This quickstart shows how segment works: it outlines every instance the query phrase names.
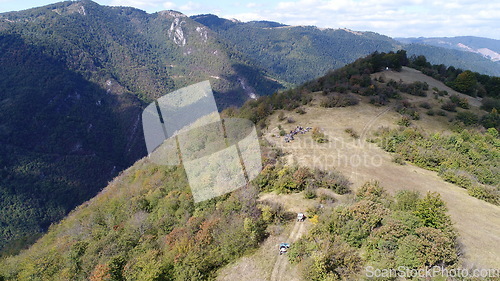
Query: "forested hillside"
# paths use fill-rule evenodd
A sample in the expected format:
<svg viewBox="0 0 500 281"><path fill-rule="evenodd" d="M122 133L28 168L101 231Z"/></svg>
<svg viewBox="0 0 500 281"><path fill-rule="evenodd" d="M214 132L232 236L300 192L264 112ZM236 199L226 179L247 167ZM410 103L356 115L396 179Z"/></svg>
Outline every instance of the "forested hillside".
<svg viewBox="0 0 500 281"><path fill-rule="evenodd" d="M451 49L429 45L413 43L413 44L404 45L404 49L408 50L408 54L417 56L421 55L426 56L428 60L434 64L443 64L449 66L453 66L457 68L467 69L487 75L500 76L500 62L494 62L478 54L468 52L461 50Z"/></svg>
<svg viewBox="0 0 500 281"><path fill-rule="evenodd" d="M286 82L294 84L299 84L317 77L332 69L336 69L354 61L358 58L369 54L375 51L386 52L397 49L397 42L386 36L370 32L356 32L348 30L321 29L311 26L288 26L272 22L250 22L246 23L236 22L220 18L214 15L200 15L191 17L196 21L205 25L216 32L248 57Z"/></svg>
<svg viewBox="0 0 500 281"><path fill-rule="evenodd" d="M150 14L131 8L103 7L89 0L64 2L30 10L0 14L0 175L0 249L7 245L5 252L9 253L27 244L44 232L51 223L60 219L76 206L92 197L121 171L146 154L140 117L142 109L147 103L175 89L200 81L209 79L214 89L217 101L221 107L241 104L248 98L273 92L282 85L264 76L264 72L247 63L242 56L227 49L210 30L179 13L165 12Z"/></svg>
<svg viewBox="0 0 500 281"><path fill-rule="evenodd" d="M412 44L415 49L423 51L421 54L431 57L431 54L426 54L425 49L431 52L436 49L427 47L432 46L469 53L469 56L464 55L464 57L476 57L476 64L482 64L485 59L495 63L488 63L489 66L493 67L492 70L497 70L496 75L498 75L498 71L500 71L500 40L497 40L488 38L469 36L460 36L456 37L443 37L427 38L423 37L415 38L397 38L395 39L406 44ZM450 54L458 54L461 52L447 52ZM471 65L471 61L465 60L467 62ZM450 65L450 63L442 62L442 63ZM460 65L455 65L459 67L464 67ZM487 74L490 72L485 72L483 73Z"/></svg>
<svg viewBox="0 0 500 281"><path fill-rule="evenodd" d="M62 221L52 226L47 234L29 249L16 256L5 258L0 262L0 279L11 280L201 280L214 279L219 269L245 254L249 254L269 235L294 218L294 214L287 213L279 203L257 201L261 192L273 192L287 194L302 192L307 200L316 200L327 207L308 210L315 225L311 233L291 248L288 256L291 261L299 265L306 280L322 280L326 278L358 278L365 266L406 266L413 268L436 265L453 267L458 265L461 253L457 247L459 242L457 232L446 212L446 206L437 193L400 192L395 196L389 196L377 182L370 182L354 188L346 177L334 169L324 170L289 165L282 162L283 151L273 147L263 139L262 144L264 170L251 184L227 195L194 204L183 167L159 166L144 158L122 173L97 196L81 205ZM269 123L268 117L278 110L303 114L310 114L300 108L313 102L321 107L339 107L354 106L361 100L367 100L375 106L391 105L404 118L417 118L419 110L402 95L423 97L429 90L422 81L409 84L398 81L387 81L370 76L389 67L395 71L419 62L407 57L403 50L396 53L376 53L296 88L249 101L240 108L227 108L221 115L248 118L264 129ZM448 137L431 136L448 145L437 151L445 158L465 157L468 152L475 157L470 164L477 159L488 159L487 165L497 167L497 158L490 156L498 150L498 133L492 125L485 133L480 119L467 125L458 118L460 112L479 112L477 106L472 110L466 106L462 94L454 98L443 93L435 93L436 99L448 99L461 109L459 113L447 111L460 130L466 126L475 132L471 135L466 132ZM400 124L400 130L381 133L379 137L394 140L383 142L391 145L395 152L406 152L407 161L429 160L430 154L419 155L413 154L429 147L426 138L421 138L404 124ZM488 172L486 166L466 171L480 179L479 184L497 184L499 177ZM490 194L480 186L475 185L471 195L497 204L498 189L492 190ZM350 196L348 205L332 205L336 198L318 194L320 188L335 194ZM312 130L313 141L327 143L329 139L318 130ZM457 164L449 161L442 164L446 169ZM294 123L293 119L282 119L283 123ZM486 91L485 96L495 96L494 92ZM445 179L454 182L453 173ZM484 115L496 113L480 111ZM455 83L458 76L449 80ZM456 142L462 145L457 151Z"/></svg>
<svg viewBox="0 0 500 281"><path fill-rule="evenodd" d="M210 28L251 59L286 82L300 84L317 77L332 69L337 69L375 51L384 52L395 51L401 49L407 50L409 56L425 55L433 64L442 64L458 68L467 69L489 75L500 76L500 67L498 62L494 62L478 54L443 47L415 44L410 40L397 41L387 36L371 32L361 32L344 29L322 29L311 26L290 26L274 22L264 21L249 22L245 23L221 18L211 14L194 16L192 18Z"/></svg>

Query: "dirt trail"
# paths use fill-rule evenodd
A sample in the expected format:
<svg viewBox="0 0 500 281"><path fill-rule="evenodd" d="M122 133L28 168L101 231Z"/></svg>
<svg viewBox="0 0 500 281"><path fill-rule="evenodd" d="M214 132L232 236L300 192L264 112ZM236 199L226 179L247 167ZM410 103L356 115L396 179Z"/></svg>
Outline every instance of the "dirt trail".
<svg viewBox="0 0 500 281"><path fill-rule="evenodd" d="M279 255L275 263L271 276L270 280L272 281L291 280L285 277L286 273L287 273L286 266L288 263L288 259L286 255ZM305 230L305 222L296 222L287 240L286 239L287 243L293 244L295 242L304 234ZM276 249L279 248L277 244Z"/></svg>
<svg viewBox="0 0 500 281"><path fill-rule="evenodd" d="M286 114L296 119L296 124L290 124L278 123L276 116L272 116L269 128L274 128L281 124L286 130L297 125L323 128L330 141L325 144L318 144L313 142L310 134L298 135L297 139L290 143L286 143L280 138L272 137L273 130L264 136L273 143L282 148L284 152L289 152L288 161L302 165L324 169L337 169L349 178L355 188L370 180L378 180L391 194L404 189L418 191L423 194L429 191L439 192L447 204L448 212L460 234L460 241L465 251L464 259L468 264L483 268L498 268L500 264L500 207L472 197L468 195L466 190L455 185L443 181L436 173L408 164L403 166L392 162L392 155L384 151L374 144L366 142L365 136L369 137L372 131L381 126L394 126L399 117L397 113L388 110L384 107L376 107L365 104L361 104L354 107L329 109L314 107L306 108L307 114L303 115L292 113ZM347 128L352 128L363 135L359 140L355 140L343 131ZM426 129L439 131L444 128L437 126L430 128L427 122L415 121L416 125Z"/></svg>
<svg viewBox="0 0 500 281"><path fill-rule="evenodd" d="M217 281L267 281L271 280L302 281L297 267L289 264L286 254L279 256L279 243L290 243L292 248L294 243L312 227L312 223L307 220L303 222L296 222L274 227L280 229L276 235L271 228L271 234L254 253L245 256L223 268L218 272ZM305 199L303 193L287 194L263 193L260 197L259 201L268 201L281 203L286 211L294 213L303 212L317 204L317 201Z"/></svg>

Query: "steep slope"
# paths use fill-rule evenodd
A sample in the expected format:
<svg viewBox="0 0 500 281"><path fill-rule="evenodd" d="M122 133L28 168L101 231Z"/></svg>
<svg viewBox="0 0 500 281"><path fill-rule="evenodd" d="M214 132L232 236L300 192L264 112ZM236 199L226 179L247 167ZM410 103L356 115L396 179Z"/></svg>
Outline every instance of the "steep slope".
<svg viewBox="0 0 500 281"><path fill-rule="evenodd" d="M0 15L0 31L4 34L18 34L32 44L43 47L46 52L64 62L72 69L82 73L88 78L104 87L108 78L113 78L127 90L149 101L175 89L203 80L211 79L220 103L225 106L233 104L241 104L252 92L243 90L242 84L247 84L248 88L253 88L254 95L267 94L280 86L276 83L264 77L262 71L246 63L243 57L233 53L220 43L214 33L180 13L172 11L165 11L153 14L148 14L135 8L101 6L89 0L69 1L20 12L5 13Z"/></svg>
<svg viewBox="0 0 500 281"><path fill-rule="evenodd" d="M74 207L93 196L119 172L146 154L142 132L140 114L145 104L173 90L199 81L210 80L220 108L241 104L247 99L271 93L282 86L220 42L215 34L202 25L177 12L167 11L151 14L132 8L100 6L90 0L64 2L24 11L0 14L0 122L0 167L2 176L0 182L0 249L10 243L8 251L18 249L47 229L51 223L61 218Z"/></svg>
<svg viewBox="0 0 500 281"><path fill-rule="evenodd" d="M0 59L0 161L1 172L0 187L0 248L12 243L12 250L24 244L24 240L30 241L44 231L53 222L59 219L76 206L92 197L111 179L146 153L140 126L141 102L135 97L129 94L111 94L99 86L87 80L80 74L69 69L62 63L47 55L39 48L31 45L17 35L0 35L0 48L2 55Z"/></svg>
<svg viewBox="0 0 500 281"><path fill-rule="evenodd" d="M125 171L112 182L96 197L80 206L61 222L52 226L48 233L29 249L18 256L5 259L0 262L0 279L14 280L205 280L213 278L216 270L249 250L253 249L262 238L266 223L262 221L261 212L256 206L257 191L251 187L243 188L233 194L197 204L194 203L183 167L158 166L144 159Z"/></svg>
<svg viewBox="0 0 500 281"><path fill-rule="evenodd" d="M465 245L465 261L478 266L494 266L498 259L496 217L498 207L472 197L463 189L445 182L434 173L411 165L400 165L392 162L390 154L365 141L379 125L394 127L401 114L395 111L396 96L391 97L390 106L370 105L370 96L361 96L371 90L381 88L381 75L404 79L424 79L421 73L403 67L401 72L386 71L369 75L370 67L385 69L385 62L395 66L406 59L404 52L389 54L375 54L295 90L279 93L246 103L241 109L230 108L221 114L249 118L264 125L263 137L277 148L270 147L263 139L262 152L266 165L261 174L249 185L227 195L194 204L183 167L158 166L145 157L120 175L96 197L80 206L61 222L53 226L34 246L18 255L0 261L0 279L13 280L203 280L239 276L247 269L266 270L251 276L252 280L266 279L272 276L279 280L284 268L293 268L282 279L300 278L298 266L290 266L285 258L277 258L276 245L286 239L297 241L298 247L290 247L289 260L307 258L329 265L318 269L340 278L359 280L363 273L361 268L387 254L391 255L382 262L392 261L403 234L407 252L396 252L415 256L425 252L425 259L399 260L416 268L426 265L456 266L460 253L456 247L455 233L439 196L431 193L422 198L411 195L409 201L398 207L398 202L384 195L376 183L364 184L366 180L378 179L391 193L404 189L426 191L435 189L448 203L448 207L462 237L460 241ZM334 92L333 76L347 72L353 76L344 78L355 86L364 80L359 73L367 76L369 84L357 89L359 94ZM429 116L414 122L420 127L433 131L449 131L447 118ZM353 97L361 104L349 107L338 103L339 108L320 108L323 99L333 96L339 100L341 95ZM277 137L282 131L294 129L298 125L321 128L297 136L291 143ZM309 223L291 226L297 211L311 212ZM434 99L400 92L411 104ZM322 131L327 134L328 142L316 143L314 137ZM305 235L310 223L319 227L313 228L319 236ZM463 223L457 221L458 210L468 210ZM361 191L354 196L348 192L351 183ZM309 92L308 87L323 87L324 92ZM319 198L311 200L303 197L312 192ZM260 267L254 257L261 257L265 265ZM361 132L360 139L353 139L353 131ZM444 85L436 81L431 84L443 89ZM471 100L472 111L479 110ZM351 126L351 137L344 129ZM288 235L287 228L292 230L292 235ZM294 162L305 166L293 166Z"/></svg>

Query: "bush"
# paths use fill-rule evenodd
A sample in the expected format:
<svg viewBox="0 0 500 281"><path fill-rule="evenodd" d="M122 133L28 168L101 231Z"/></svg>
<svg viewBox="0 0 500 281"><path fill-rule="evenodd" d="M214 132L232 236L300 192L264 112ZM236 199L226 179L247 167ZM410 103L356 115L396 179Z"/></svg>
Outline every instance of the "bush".
<svg viewBox="0 0 500 281"><path fill-rule="evenodd" d="M468 191L469 195L496 205L500 205L500 194L499 190L495 190L494 188L490 188L483 186L476 185L468 189Z"/></svg>
<svg viewBox="0 0 500 281"><path fill-rule="evenodd" d="M422 133L415 129L411 128L403 130L399 129L387 130L379 130L379 135L378 142L383 149L389 152L395 152L407 161L424 168L438 172L443 179L462 187L468 189L480 184L488 186L498 186L500 179L500 175L498 172L498 161L495 153L498 140L494 137L499 133L494 127L484 132L463 130L459 133L448 135L435 134L429 135ZM392 161L400 161L396 159ZM476 194L480 194L478 190Z"/></svg>
<svg viewBox="0 0 500 281"><path fill-rule="evenodd" d="M339 107L343 107L356 105L360 102L358 100L355 96L348 94L333 94L329 95L321 101L320 106L328 108Z"/></svg>
<svg viewBox="0 0 500 281"><path fill-rule="evenodd" d="M283 111L281 111L278 115L278 120L281 121L285 120L286 117L285 116Z"/></svg>
<svg viewBox="0 0 500 281"><path fill-rule="evenodd" d="M316 181L319 183L317 187L321 187L333 190L338 194L346 194L350 192L349 185L350 187L351 183L345 176L338 172L332 170L328 171L318 170L314 171Z"/></svg>
<svg viewBox="0 0 500 281"><path fill-rule="evenodd" d="M360 137L358 133L356 131L355 132L353 128L346 128L345 131L347 133L352 137L356 139L358 139Z"/></svg>
<svg viewBox="0 0 500 281"><path fill-rule="evenodd" d="M295 119L292 118L292 117L288 117L290 118L287 118L287 123L295 123L296 122Z"/></svg>
<svg viewBox="0 0 500 281"><path fill-rule="evenodd" d="M466 171L454 169L444 169L440 171L440 175L444 180L455 184L459 186L464 188L468 188L472 186L473 182L472 176L468 173Z"/></svg>
<svg viewBox="0 0 500 281"><path fill-rule="evenodd" d="M460 107L464 109L469 109L470 107L469 103L467 99L468 98L462 97L462 98L457 95L451 95L450 97L450 101Z"/></svg>
<svg viewBox="0 0 500 281"><path fill-rule="evenodd" d="M462 122L466 125L468 126L473 125L478 123L479 119L479 117L475 114L471 112L459 112L456 117L457 119L458 120Z"/></svg>
<svg viewBox="0 0 500 281"><path fill-rule="evenodd" d="M425 113L430 116L434 116L435 115L435 111L431 110L429 110Z"/></svg>
<svg viewBox="0 0 500 281"><path fill-rule="evenodd" d="M404 165L406 164L405 161L404 157L400 156L402 155L397 154L393 156L392 161L392 162L396 163L400 165Z"/></svg>
<svg viewBox="0 0 500 281"><path fill-rule="evenodd" d="M439 110L438 112L437 110L437 115L442 116L447 116L447 113L445 111L441 110Z"/></svg>
<svg viewBox="0 0 500 281"><path fill-rule="evenodd" d="M316 189L310 186L308 186L304 191L304 198L307 199L312 199L316 198L317 194L316 196Z"/></svg>
<svg viewBox="0 0 500 281"><path fill-rule="evenodd" d="M500 130L500 113L499 115L496 109L493 109L490 113L486 114L485 115L481 117L480 122L485 128L495 128L498 130Z"/></svg>
<svg viewBox="0 0 500 281"><path fill-rule="evenodd" d="M430 109L431 107L431 105L427 102L423 102L418 105L422 108L426 109Z"/></svg>
<svg viewBox="0 0 500 281"><path fill-rule="evenodd" d="M319 197L320 203L325 204L331 204L335 202L336 201L335 198L325 193L320 193Z"/></svg>
<svg viewBox="0 0 500 281"><path fill-rule="evenodd" d="M319 143L324 143L328 142L328 140L324 133L317 127L314 127L312 131L312 136L313 140Z"/></svg>
<svg viewBox="0 0 500 281"><path fill-rule="evenodd" d="M482 101L482 104L481 109L482 109L489 112L494 109L500 110L500 99L496 98L489 97L485 97Z"/></svg>
<svg viewBox="0 0 500 281"><path fill-rule="evenodd" d="M301 107L300 107L296 109L296 113L301 114L302 115L306 113L306 111Z"/></svg>
<svg viewBox="0 0 500 281"><path fill-rule="evenodd" d="M441 106L442 109L448 111L452 112L456 112L456 109L457 105L451 101L449 101L447 102Z"/></svg>
<svg viewBox="0 0 500 281"><path fill-rule="evenodd" d="M405 190L400 190L396 195L396 201L395 206L394 206L396 210L405 211L415 211L420 195L419 193L415 191Z"/></svg>
<svg viewBox="0 0 500 281"><path fill-rule="evenodd" d="M424 82L417 81L410 84L403 84L405 83L400 84L398 88L402 92L409 93L407 94L418 96L427 96L426 92L429 88L429 85L425 82Z"/></svg>
<svg viewBox="0 0 500 281"><path fill-rule="evenodd" d="M401 126L408 127L411 125L411 119L410 117L405 115L406 116L402 116L399 121L398 119L398 121L397 124Z"/></svg>

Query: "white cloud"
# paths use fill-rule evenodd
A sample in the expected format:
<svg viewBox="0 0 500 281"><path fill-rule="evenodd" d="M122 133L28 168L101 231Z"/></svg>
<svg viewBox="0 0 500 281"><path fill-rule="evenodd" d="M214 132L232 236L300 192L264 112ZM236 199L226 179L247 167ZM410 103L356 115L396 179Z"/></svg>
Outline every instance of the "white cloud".
<svg viewBox="0 0 500 281"><path fill-rule="evenodd" d="M169 10L173 10L177 9L177 5L175 3L171 2L164 2L162 5L164 9Z"/></svg>
<svg viewBox="0 0 500 281"><path fill-rule="evenodd" d="M394 37L445 36L474 35L500 39L500 2L496 1L489 2L469 0L459 0L455 1L443 0L403 0L399 1L389 0L337 0L333 1L323 0L299 0L295 1L284 1L260 7L251 7L243 13L231 13L227 15L220 15L236 18L244 21L264 19L281 22L292 25L298 25L312 23L321 27L341 28L346 27L356 30L367 31L373 31Z"/></svg>
<svg viewBox="0 0 500 281"><path fill-rule="evenodd" d="M112 6L128 6L135 7L141 9L146 9L156 7L160 5L164 1L162 0L112 0L111 3Z"/></svg>
<svg viewBox="0 0 500 281"><path fill-rule="evenodd" d="M180 7L181 12L190 12L194 10L197 10L201 8L201 4L195 2L189 1L189 2L181 6Z"/></svg>
<svg viewBox="0 0 500 281"><path fill-rule="evenodd" d="M245 5L247 8L256 8L261 6L262 5L252 2L248 3Z"/></svg>

